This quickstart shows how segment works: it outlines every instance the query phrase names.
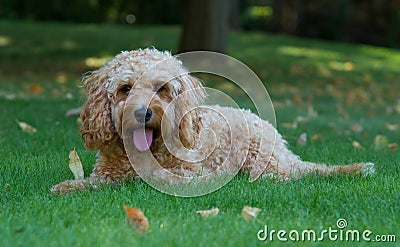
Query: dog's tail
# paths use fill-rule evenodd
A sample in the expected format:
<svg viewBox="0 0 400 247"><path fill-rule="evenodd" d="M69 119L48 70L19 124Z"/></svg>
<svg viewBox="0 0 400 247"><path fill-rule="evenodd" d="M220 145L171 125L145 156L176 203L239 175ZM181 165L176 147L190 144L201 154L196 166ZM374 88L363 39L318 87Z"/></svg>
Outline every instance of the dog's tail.
<svg viewBox="0 0 400 247"><path fill-rule="evenodd" d="M314 174L327 176L330 175L355 175L359 174L365 176L369 176L373 175L375 171L374 164L369 162L367 163L361 163L350 165L338 165L330 166L323 164L318 164L310 162L301 162L297 168L300 175Z"/></svg>

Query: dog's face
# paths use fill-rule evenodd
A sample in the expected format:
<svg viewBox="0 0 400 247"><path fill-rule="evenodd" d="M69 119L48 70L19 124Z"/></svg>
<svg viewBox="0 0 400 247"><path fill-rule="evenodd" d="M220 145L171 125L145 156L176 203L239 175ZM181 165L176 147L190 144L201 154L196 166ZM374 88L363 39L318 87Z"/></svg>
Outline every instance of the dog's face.
<svg viewBox="0 0 400 247"><path fill-rule="evenodd" d="M190 76L180 61L166 52L161 52L154 49L146 49L121 53L103 67L93 73L86 79L85 84L89 91L89 96L81 114L83 122L81 133L84 138L86 146L95 150L100 150L115 141L122 138L122 125L127 123L133 130L134 145L140 151L146 151L161 140L161 124L167 125L167 134L172 135L174 131L184 146L191 146L194 133L197 129L198 120L195 115L195 111L190 111L199 105L205 96L204 91L199 81L195 78ZM163 126L163 134L165 134Z"/></svg>

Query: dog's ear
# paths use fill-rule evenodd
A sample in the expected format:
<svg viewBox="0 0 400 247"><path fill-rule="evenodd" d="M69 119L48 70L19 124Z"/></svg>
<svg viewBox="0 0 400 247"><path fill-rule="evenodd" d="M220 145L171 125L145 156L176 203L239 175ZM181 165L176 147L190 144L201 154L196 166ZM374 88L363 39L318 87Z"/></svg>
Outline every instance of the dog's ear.
<svg viewBox="0 0 400 247"><path fill-rule="evenodd" d="M104 67L84 77L83 82L83 86L88 90L88 96L86 101L82 108L81 113L82 125L80 129L80 132L86 147L92 150L100 150L106 147L116 139L116 136L111 118L110 100L104 87L105 82L107 79L106 73L104 73Z"/></svg>
<svg viewBox="0 0 400 247"><path fill-rule="evenodd" d="M180 86L177 102L178 103L175 109L176 120L181 122L178 123L179 135L180 140L185 147L189 148L194 147L195 143L196 136L198 135L201 128L201 120L199 116L199 112L197 108L203 103L206 96L205 91L200 80L188 74L179 76Z"/></svg>

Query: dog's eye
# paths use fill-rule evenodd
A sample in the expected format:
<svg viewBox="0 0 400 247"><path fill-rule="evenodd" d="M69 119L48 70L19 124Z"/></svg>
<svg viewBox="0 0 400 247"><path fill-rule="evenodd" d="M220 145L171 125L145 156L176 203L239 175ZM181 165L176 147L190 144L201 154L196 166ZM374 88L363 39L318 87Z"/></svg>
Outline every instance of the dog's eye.
<svg viewBox="0 0 400 247"><path fill-rule="evenodd" d="M158 93L164 92L166 89L166 87L162 85L156 85L154 89L155 92Z"/></svg>
<svg viewBox="0 0 400 247"><path fill-rule="evenodd" d="M127 85L123 86L120 90L120 92L128 95L131 89L131 86Z"/></svg>

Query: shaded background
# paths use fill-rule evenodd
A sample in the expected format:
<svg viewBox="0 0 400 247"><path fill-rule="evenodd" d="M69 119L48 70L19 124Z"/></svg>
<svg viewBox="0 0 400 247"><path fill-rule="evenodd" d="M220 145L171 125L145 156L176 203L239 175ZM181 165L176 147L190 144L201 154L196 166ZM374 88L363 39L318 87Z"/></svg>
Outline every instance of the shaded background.
<svg viewBox="0 0 400 247"><path fill-rule="evenodd" d="M202 1L188 0L85 0L57 1L45 0L41 1L31 0L2 0L0 11L0 19L22 19L36 21L63 21L79 23L107 23L139 25L170 24L183 25L183 30L178 51L197 50L212 50L224 52L226 50L227 34L229 30L257 30L332 40L370 44L398 48L400 44L400 0L282 0L206 0Z"/></svg>

